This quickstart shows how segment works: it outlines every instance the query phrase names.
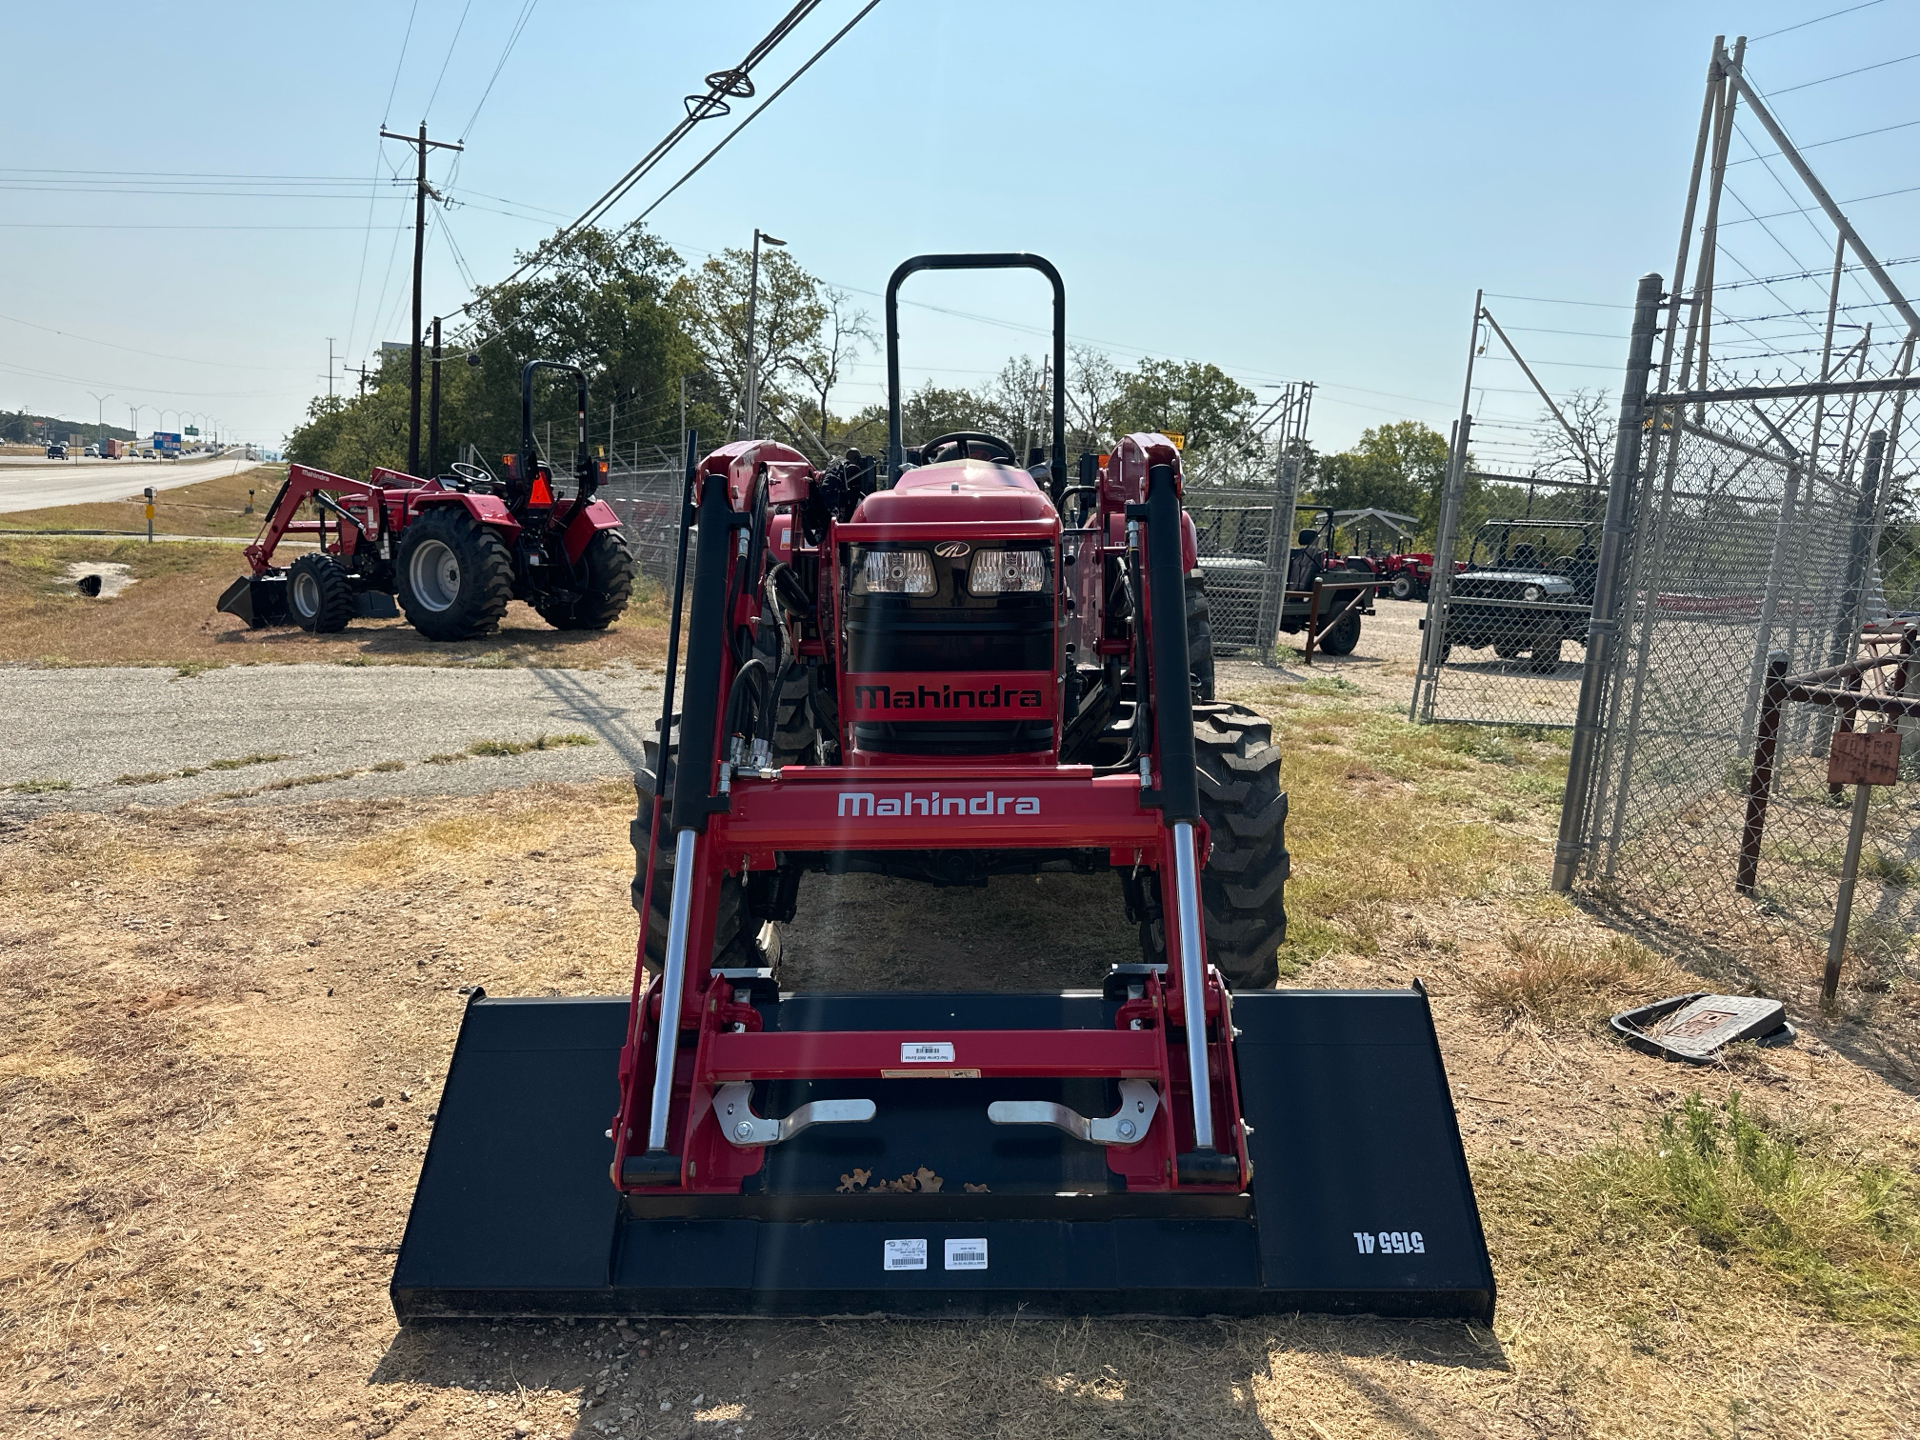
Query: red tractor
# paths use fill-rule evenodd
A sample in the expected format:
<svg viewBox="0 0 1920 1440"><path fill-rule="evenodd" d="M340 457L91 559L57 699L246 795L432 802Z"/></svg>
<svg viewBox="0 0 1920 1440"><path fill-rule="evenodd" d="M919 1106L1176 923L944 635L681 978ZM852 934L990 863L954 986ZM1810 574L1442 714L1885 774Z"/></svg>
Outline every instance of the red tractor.
<svg viewBox="0 0 1920 1440"><path fill-rule="evenodd" d="M429 640L468 639L496 628L512 598L524 600L555 628L604 630L624 611L632 588L634 562L614 511L593 497L607 470L586 447L587 378L579 367L536 359L523 367L521 452L503 458L504 480L475 465L455 464L450 475L425 480L378 467L364 483L296 463L276 496L259 536L244 552L250 570L223 593L216 608L244 619L252 628L291 623L316 634L338 632L354 618L392 618L396 594L408 621ZM536 448L531 420L533 379L540 369L562 370L577 380L579 429L575 492L569 501L557 495L551 470ZM319 547L283 567L273 563L277 544L288 534L314 535ZM310 501L312 518L297 518Z"/></svg>
<svg viewBox="0 0 1920 1440"><path fill-rule="evenodd" d="M1065 289L1053 265L1033 255L916 256L896 269L885 294L891 422L885 470L855 452L824 467L773 441L740 441L688 462L660 729L637 778L635 903L643 917L631 997L474 999L468 1005L391 1287L400 1318L497 1315L1343 1310L1491 1317L1493 1284L1424 991L1274 991L1289 866L1279 751L1265 717L1215 699L1178 450L1160 433L1124 436L1090 475L1065 470ZM779 927L798 914L803 880L850 870L974 887L994 876L1107 873L1140 938L1091 988L1062 993L788 993L779 982ZM918 270L1036 269L1054 291L1051 458L1025 467L1005 438L969 431L903 444L896 292ZM690 587L683 701L675 712L682 597Z"/></svg>

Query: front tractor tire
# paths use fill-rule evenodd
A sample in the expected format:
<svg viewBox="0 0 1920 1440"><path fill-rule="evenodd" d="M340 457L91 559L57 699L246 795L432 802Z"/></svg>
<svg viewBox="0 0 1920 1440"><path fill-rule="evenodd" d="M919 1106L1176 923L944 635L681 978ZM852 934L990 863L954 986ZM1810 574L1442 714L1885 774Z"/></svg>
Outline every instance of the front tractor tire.
<svg viewBox="0 0 1920 1440"><path fill-rule="evenodd" d="M1268 720L1245 707L1229 703L1195 704L1193 718L1201 813L1210 830L1211 852L1201 872L1201 901L1210 961L1235 989L1270 988L1278 979L1278 948L1285 938L1284 886L1291 869L1285 842L1287 795L1280 787L1281 755ZM1164 917L1159 912L1157 887L1146 885L1140 891L1146 913L1140 926L1141 947L1147 963L1165 964Z"/></svg>
<svg viewBox="0 0 1920 1440"><path fill-rule="evenodd" d="M400 604L410 625L431 641L455 641L474 637L496 629L512 596L513 570L510 554L498 534L463 510L451 507L428 508L405 529L395 559Z"/></svg>
<svg viewBox="0 0 1920 1440"><path fill-rule="evenodd" d="M636 814L630 825L630 838L635 854L635 873L629 889L634 910L641 911L646 881L644 866L656 797L664 791L655 857L653 886L642 921L645 966L658 975L665 961L675 866L675 837L672 825L673 762L669 760L662 781L658 742L648 741L643 744L643 767L634 775L637 799ZM750 911L746 885L739 876L728 874L721 878L711 964L718 968L777 968L781 947L779 924L757 920Z"/></svg>
<svg viewBox="0 0 1920 1440"><path fill-rule="evenodd" d="M595 530L582 553L578 565L582 581L579 595L573 599L536 602L537 612L553 627L564 630L606 630L624 611L630 599L635 570L633 555L622 533L616 529Z"/></svg>
<svg viewBox="0 0 1920 1440"><path fill-rule="evenodd" d="M288 616L302 629L318 635L344 631L355 611L354 593L345 568L336 557L323 552L301 556L288 568L286 586Z"/></svg>

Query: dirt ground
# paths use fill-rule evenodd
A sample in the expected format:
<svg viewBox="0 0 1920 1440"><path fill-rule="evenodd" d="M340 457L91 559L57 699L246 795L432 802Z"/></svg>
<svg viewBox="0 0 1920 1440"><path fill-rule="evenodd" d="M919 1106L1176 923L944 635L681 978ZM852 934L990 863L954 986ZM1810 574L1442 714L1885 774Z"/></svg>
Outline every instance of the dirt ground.
<svg viewBox="0 0 1920 1440"><path fill-rule="evenodd" d="M1752 1252L1706 1242L1685 1221L1636 1222L1594 1185L1595 1156L1637 1140L1691 1091L1715 1103L1730 1093L1834 1139L1845 1159L1911 1177L1917 1140L1911 1092L1828 1044L1815 1014L1795 1049L1740 1053L1716 1071L1665 1066L1605 1040L1597 1018L1631 1000L1698 987L1697 979L1544 891L1559 762L1552 746L1404 726L1384 701L1321 667L1307 683L1234 668L1227 686L1277 718L1292 792L1289 985L1429 985L1501 1290L1496 1326L1358 1319L921 1322L394 1325L385 1288L468 986L525 994L624 992L634 943L624 785L538 786L477 798L45 814L0 836L0 1431L24 1435L307 1436L1298 1436L1894 1436L1913 1433L1912 1331L1849 1318ZM996 881L986 895L808 878L789 947L790 986L1041 987L1090 984L1128 942L1124 925L1061 947L1060 917L1116 903L1110 879ZM852 915L886 915L851 951Z"/></svg>

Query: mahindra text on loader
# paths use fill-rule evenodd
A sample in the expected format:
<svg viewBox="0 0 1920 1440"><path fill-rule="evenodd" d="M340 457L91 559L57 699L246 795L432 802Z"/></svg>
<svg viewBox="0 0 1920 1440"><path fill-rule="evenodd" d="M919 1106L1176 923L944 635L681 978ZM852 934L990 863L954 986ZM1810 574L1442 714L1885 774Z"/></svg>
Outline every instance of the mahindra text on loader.
<svg viewBox="0 0 1920 1440"><path fill-rule="evenodd" d="M1425 992L1273 990L1288 868L1278 750L1261 716L1215 699L1178 452L1162 434L1121 437L1105 465L1068 476L1064 450L1065 304L1060 274L1036 255L920 255L896 269L885 294L891 425L884 469L854 453L823 468L771 440L738 442L689 460L662 723L637 782L635 901L643 921L632 998L472 998L465 1013L391 1286L400 1319L455 1316L1350 1311L1491 1318L1494 1284ZM953 886L1000 875L1105 870L1140 934L1140 954L1117 958L1097 988L1059 993L788 993L779 984L779 925L795 917L805 874L864 871ZM962 432L903 443L897 317L899 287L919 270L1036 269L1053 285L1053 445L1029 470L1000 436ZM673 707L689 537L696 537L681 707Z"/></svg>

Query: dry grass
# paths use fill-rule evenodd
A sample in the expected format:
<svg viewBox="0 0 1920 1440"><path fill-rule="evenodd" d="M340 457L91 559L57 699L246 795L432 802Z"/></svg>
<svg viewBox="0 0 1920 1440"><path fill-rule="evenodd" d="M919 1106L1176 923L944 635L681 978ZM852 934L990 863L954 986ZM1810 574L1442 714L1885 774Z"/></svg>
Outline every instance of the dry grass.
<svg viewBox="0 0 1920 1440"><path fill-rule="evenodd" d="M217 537L253 537L259 530L264 514L286 473L285 465L260 465L229 475L155 493L155 533ZM144 535L147 525L143 500L138 496L152 470L132 465L124 472L131 498L0 514L0 530L99 530ZM252 491L255 514L244 514Z"/></svg>
<svg viewBox="0 0 1920 1440"><path fill-rule="evenodd" d="M1552 747L1482 756L1395 728L1347 695L1272 698L1288 756L1300 877L1290 907L1325 947L1298 961L1316 985L1384 985L1426 975L1502 1293L1494 1332L1455 1323L1290 1317L1245 1321L432 1325L396 1330L384 1289L468 984L499 993L600 993L625 988L632 953L626 785L544 788L467 799L46 816L0 838L0 1432L227 1437L394 1434L727 1436L1154 1437L1887 1436L1906 1434L1920 1391L1908 1362L1914 1125L1910 1098L1810 1037L1795 1050L1735 1053L1724 1070L1678 1070L1609 1042L1578 1021L1661 971L1543 890L1549 807L1529 795ZM992 891L942 920L973 925L969 985L1025 985L1045 936L986 912ZM1487 1013L1477 989L1528 965L1580 979L1525 987L1524 1024ZM957 951L916 968L894 959L891 984L953 985ZM1694 1158L1675 1169L1664 1117ZM913 915L889 943L917 954ZM1328 737L1312 748L1285 739L1296 726ZM1376 884L1382 855L1405 877Z"/></svg>
<svg viewBox="0 0 1920 1440"><path fill-rule="evenodd" d="M658 664L665 647L665 606L657 587L642 581L627 612L606 632L555 631L529 607L515 601L495 634L446 645L425 640L402 620L356 621L338 635L315 636L291 627L250 631L237 618L214 610L220 593L245 569L238 547L213 543L159 542L64 536L43 538L0 537L0 662L53 666L96 665L171 666L191 670L231 664L308 663L593 667L614 663ZM113 599L88 599L63 577L69 565L80 561L127 564L134 582Z"/></svg>
<svg viewBox="0 0 1920 1440"><path fill-rule="evenodd" d="M1608 935L1596 945L1589 938L1565 939L1534 929L1506 931L1502 941L1513 962L1509 966L1473 976L1469 991L1482 1009L1504 1025L1525 1019L1541 1025L1570 1020L1592 1024L1635 1000L1650 997L1649 982L1659 978L1678 983L1678 973L1637 942L1626 936Z"/></svg>

